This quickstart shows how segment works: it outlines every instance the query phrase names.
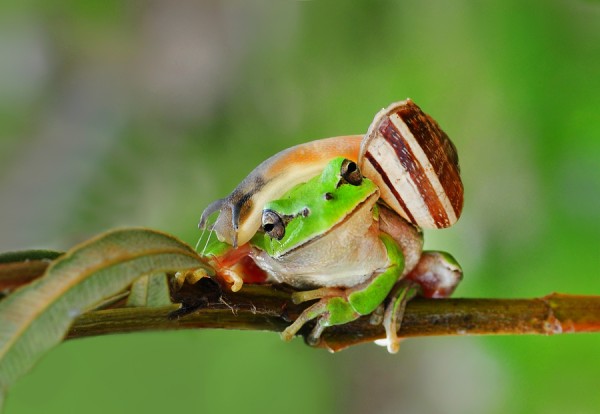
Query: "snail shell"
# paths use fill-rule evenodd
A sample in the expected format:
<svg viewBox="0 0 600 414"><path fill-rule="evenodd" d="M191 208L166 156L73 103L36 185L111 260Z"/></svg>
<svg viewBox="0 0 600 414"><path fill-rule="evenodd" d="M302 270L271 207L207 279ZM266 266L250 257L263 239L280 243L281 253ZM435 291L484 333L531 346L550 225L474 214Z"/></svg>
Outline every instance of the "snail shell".
<svg viewBox="0 0 600 414"><path fill-rule="evenodd" d="M381 199L390 207L408 221L424 228L445 228L454 224L461 214L463 203L463 187L460 177L460 171L456 149L451 141L434 120L409 99L393 104L379 112L375 117L362 142L358 161L363 174L375 182L381 190Z"/></svg>

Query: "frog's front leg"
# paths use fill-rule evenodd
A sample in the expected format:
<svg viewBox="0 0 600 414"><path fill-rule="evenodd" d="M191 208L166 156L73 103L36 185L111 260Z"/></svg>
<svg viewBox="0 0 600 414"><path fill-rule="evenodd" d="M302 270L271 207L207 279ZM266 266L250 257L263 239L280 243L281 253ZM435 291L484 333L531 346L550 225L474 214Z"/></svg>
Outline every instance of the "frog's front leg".
<svg viewBox="0 0 600 414"><path fill-rule="evenodd" d="M232 292L236 292L240 290L245 282L250 282L263 281L266 277L265 273L256 267L250 257L251 245L245 244L235 249L225 243L214 240L207 250L201 255L205 261L214 271L214 275L210 274L203 268L189 270L176 273L173 282L176 289L180 289L184 283L195 284L204 277L208 277L215 276L229 285Z"/></svg>
<svg viewBox="0 0 600 414"><path fill-rule="evenodd" d="M317 344L321 334L326 327L348 323L364 315L370 314L385 300L397 281L401 277L404 266L404 257L398 245L389 235L383 233L379 236L387 251L389 266L382 272L376 274L366 282L356 286L344 289L338 288L323 288L310 291L294 293L292 300L297 303L308 300L320 298L318 302L305 309L295 321L282 332L282 338L287 341L291 340L304 324L313 319L318 318L315 328L309 335L307 339L310 344Z"/></svg>
<svg viewBox="0 0 600 414"><path fill-rule="evenodd" d="M235 268L229 268L222 266L221 267L215 266L214 261L208 260L209 264L213 266L216 269L215 274L228 284L232 292L236 292L240 290L244 283L244 279ZM203 268L198 268L184 271L176 272L173 281L175 289L178 290L186 283L193 285L199 282L203 278L212 276Z"/></svg>

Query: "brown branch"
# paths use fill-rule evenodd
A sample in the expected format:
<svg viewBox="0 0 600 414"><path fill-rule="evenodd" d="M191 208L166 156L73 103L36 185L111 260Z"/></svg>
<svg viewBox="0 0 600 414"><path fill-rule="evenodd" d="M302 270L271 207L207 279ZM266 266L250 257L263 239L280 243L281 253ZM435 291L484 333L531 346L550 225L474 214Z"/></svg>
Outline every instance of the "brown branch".
<svg viewBox="0 0 600 414"><path fill-rule="evenodd" d="M30 250L23 252L12 252L0 254L0 292L7 294L19 287L26 284L43 275L46 269L53 260L59 257L63 253L45 250Z"/></svg>
<svg viewBox="0 0 600 414"><path fill-rule="evenodd" d="M399 335L403 337L453 335L541 334L545 335L581 332L600 332L600 296L585 296L553 294L542 298L525 299L415 299L408 304ZM239 293L223 293L222 301L210 303L200 310L173 320L169 319L169 314L178 309L177 305L161 308L125 308L102 310L85 314L75 321L68 338L136 331L205 328L281 331L303 310L304 306L293 305L289 300L290 291L267 285L246 285ZM367 316L354 322L325 329L320 346L334 352L356 344L373 341L385 337L383 327L371 325ZM300 333L306 335L311 327L306 327Z"/></svg>
<svg viewBox="0 0 600 414"><path fill-rule="evenodd" d="M179 304L160 308L131 308L119 307L85 313L75 321L67 337L72 338L118 333L157 330L212 328L281 331L302 312L306 305L293 305L290 300L291 290L279 286L261 285L245 285L240 292L234 293L201 283L193 286L185 285L183 289L172 293L175 302L194 303L202 309L177 318L172 318L173 312L186 313L179 311ZM600 332L600 296L585 296L553 294L545 297L530 299L415 299L408 303L399 335L403 337L449 335L541 334L545 335L584 332ZM58 252L27 252L28 257L21 257L17 254L5 254L0 257L0 290L6 293L40 276L53 258L58 257ZM335 351L357 344L384 338L383 327L371 325L367 316L351 323L325 329L320 346ZM307 326L299 334L306 335L312 326ZM123 306L122 301L111 306Z"/></svg>

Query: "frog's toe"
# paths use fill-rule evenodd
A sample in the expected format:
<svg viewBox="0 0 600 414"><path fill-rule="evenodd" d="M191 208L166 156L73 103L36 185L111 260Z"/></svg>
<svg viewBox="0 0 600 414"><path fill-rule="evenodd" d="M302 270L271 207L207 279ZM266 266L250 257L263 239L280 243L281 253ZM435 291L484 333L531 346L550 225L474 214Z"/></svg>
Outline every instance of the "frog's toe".
<svg viewBox="0 0 600 414"><path fill-rule="evenodd" d="M291 341L298 332L306 323L315 318L324 314L327 310L327 303L324 301L319 301L306 309L302 312L298 318L281 333L281 338L287 342Z"/></svg>
<svg viewBox="0 0 600 414"><path fill-rule="evenodd" d="M177 290L181 289L185 281L185 271L179 271L175 273L173 278L172 279L172 283L174 288Z"/></svg>
<svg viewBox="0 0 600 414"><path fill-rule="evenodd" d="M317 299L321 299L326 297L330 297L339 296L343 295L343 290L338 288L326 287L315 289L314 290L294 292L291 297L293 303L298 304Z"/></svg>
<svg viewBox="0 0 600 414"><path fill-rule="evenodd" d="M369 323L372 325L378 325L382 324L385 310L385 307L383 303L382 303L372 312L369 319Z"/></svg>
<svg viewBox="0 0 600 414"><path fill-rule="evenodd" d="M230 288L232 292L238 292L243 286L244 282L243 278L235 271L231 269L221 269L219 274L227 283L232 284Z"/></svg>
<svg viewBox="0 0 600 414"><path fill-rule="evenodd" d="M311 346L316 346L319 344L321 336L326 327L326 323L322 323L323 321L323 317L322 317L317 320L317 321L314 328L312 329L310 333L306 338L306 342Z"/></svg>
<svg viewBox="0 0 600 414"><path fill-rule="evenodd" d="M201 279L205 277L209 277L207 271L203 268L199 268L197 269L181 271L176 272L173 278L172 282L176 290L180 290L183 285L186 282L193 285L197 283Z"/></svg>

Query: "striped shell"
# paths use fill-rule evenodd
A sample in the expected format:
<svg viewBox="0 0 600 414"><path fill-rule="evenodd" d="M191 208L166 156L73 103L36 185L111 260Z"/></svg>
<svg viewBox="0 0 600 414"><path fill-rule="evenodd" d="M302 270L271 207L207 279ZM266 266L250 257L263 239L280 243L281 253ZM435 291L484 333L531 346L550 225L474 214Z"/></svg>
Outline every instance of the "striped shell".
<svg viewBox="0 0 600 414"><path fill-rule="evenodd" d="M409 99L393 104L378 113L366 134L361 146L359 161L363 174L375 182L381 190L381 199L406 220L424 228L445 228L454 224L460 216L463 204L463 187L460 177L460 171L456 149L448 137L440 128L436 122Z"/></svg>

